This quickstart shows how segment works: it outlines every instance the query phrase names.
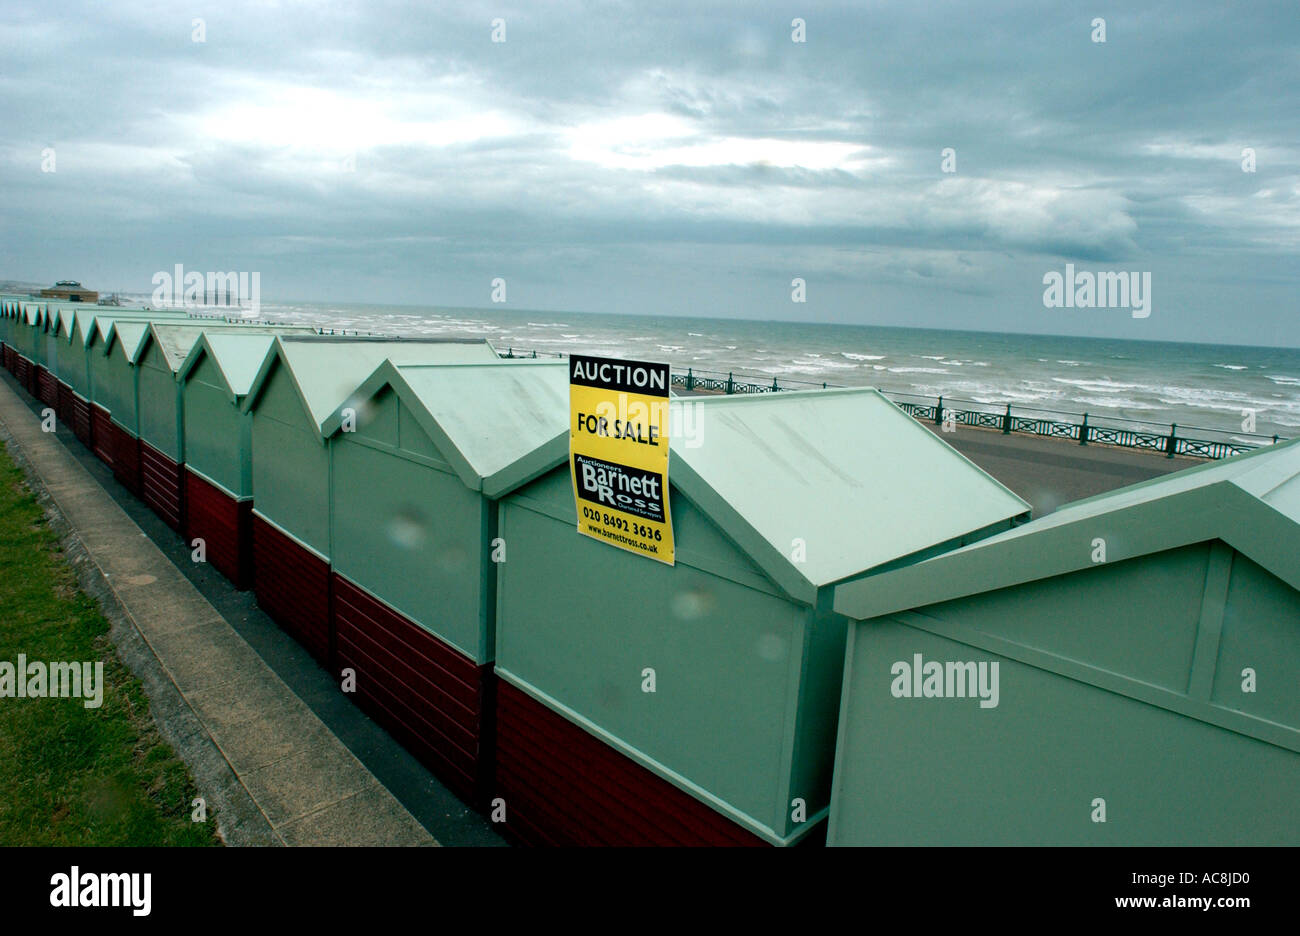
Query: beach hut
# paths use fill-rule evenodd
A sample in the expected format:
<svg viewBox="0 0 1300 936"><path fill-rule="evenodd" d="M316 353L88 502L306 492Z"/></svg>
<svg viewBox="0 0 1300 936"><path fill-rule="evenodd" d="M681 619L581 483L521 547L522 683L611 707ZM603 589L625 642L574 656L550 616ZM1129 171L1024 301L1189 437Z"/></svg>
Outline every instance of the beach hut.
<svg viewBox="0 0 1300 936"><path fill-rule="evenodd" d="M1300 444L1293 442L1166 476L1069 505L1039 520L957 551L835 589L834 608L851 618L828 841L833 844L1102 844L1115 845L1300 844L1300 473Z"/></svg>
<svg viewBox="0 0 1300 936"><path fill-rule="evenodd" d="M144 326L146 333L150 323L185 325L195 325L195 321L184 310L165 310L156 312L113 309L98 312L91 327L86 330L86 395L90 405L92 447L96 454L116 472L116 460L118 451L125 443L120 433L114 428L109 397L120 402L120 374L115 373L110 377L107 371L114 366L114 361L108 354L110 337L116 326ZM143 332L138 338L135 329L131 328L128 333L130 339L136 341L136 351L140 351ZM129 464L138 464L138 454L128 454ZM119 380L118 385L111 387L104 386L110 380ZM134 415L137 409L133 402L129 410Z"/></svg>
<svg viewBox="0 0 1300 936"><path fill-rule="evenodd" d="M111 465L116 479L136 496L140 493L139 423L134 361L148 329L148 321L115 319L101 348L103 361L98 363L95 384L96 402L109 412Z"/></svg>
<svg viewBox="0 0 1300 936"><path fill-rule="evenodd" d="M178 372L183 408L185 534L186 540L202 539L208 561L240 589L249 588L252 580L251 560L252 460L251 414L242 410L242 403L274 342L272 333L235 329L208 329L194 344Z"/></svg>
<svg viewBox="0 0 1300 936"><path fill-rule="evenodd" d="M21 298L17 296L8 296L0 306L2 313L0 317L4 323L4 366L12 375L16 367L16 359L19 353L18 346L21 342L21 327L19 322L21 303Z"/></svg>
<svg viewBox="0 0 1300 936"><path fill-rule="evenodd" d="M183 531L184 510L183 441L181 388L176 376L193 346L204 332L237 329L274 334L313 334L315 330L307 326L252 326L190 320L185 322L152 322L137 349L134 362L138 408L138 425L141 499L166 523L179 532Z"/></svg>
<svg viewBox="0 0 1300 936"><path fill-rule="evenodd" d="M556 844L792 844L825 831L846 622L830 609L830 585L846 577L910 561L1007 528L1029 511L1027 505L873 390L860 389L672 400L669 479L676 564L669 566L579 534L568 460L501 499L498 528L508 559L497 566L496 796L504 802L507 828L523 841Z"/></svg>
<svg viewBox="0 0 1300 936"><path fill-rule="evenodd" d="M38 322L41 308L37 303L22 303L20 314L20 331L19 354L16 363L15 376L19 382L30 395L35 396L37 391L36 382L35 359L37 353L35 349Z"/></svg>
<svg viewBox="0 0 1300 936"><path fill-rule="evenodd" d="M252 511L254 587L258 602L268 614L324 664L329 658L330 459L322 427L386 359L398 363L485 363L499 360L489 344L482 340L386 339L282 336L274 343L242 406L252 413L253 478L254 507ZM372 496L385 479L375 479L351 493L361 499Z"/></svg>
<svg viewBox="0 0 1300 936"><path fill-rule="evenodd" d="M9 295L0 293L0 353L3 353L3 367L9 369L7 349L12 345L12 321L10 309L13 300Z"/></svg>
<svg viewBox="0 0 1300 936"><path fill-rule="evenodd" d="M11 322L9 337L6 343L10 349L8 368L17 380L20 361L23 356L23 350L26 339L26 323L21 300L15 300L11 305L9 314Z"/></svg>
<svg viewBox="0 0 1300 936"><path fill-rule="evenodd" d="M358 389L347 406L356 414L350 427L341 408L325 424L331 462L329 553L332 581L332 631L336 644L335 673L351 669L355 675L355 700L468 801L482 804L489 788L495 613L495 561L498 498L568 458L568 369L563 361L499 361L485 364L405 365L385 363Z"/></svg>
<svg viewBox="0 0 1300 936"><path fill-rule="evenodd" d="M65 314L63 308L57 304L47 306L42 310L34 344L37 397L40 401L48 405L57 407L59 382L59 358L57 352L58 333L61 316Z"/></svg>
<svg viewBox="0 0 1300 936"><path fill-rule="evenodd" d="M58 412L60 420L71 427L76 437L103 457L107 452L103 445L95 446L96 430L106 438L110 438L107 414L95 405L92 381L92 357L98 352L91 349L98 343L102 349L102 338L113 321L161 321L186 320L184 311L169 311L127 314L114 309L108 311L91 307L87 308L68 308L60 319L59 335L64 339L57 342L58 368L60 378Z"/></svg>
<svg viewBox="0 0 1300 936"><path fill-rule="evenodd" d="M5 344L9 350L7 364L11 374L17 379L17 372L19 368L19 360L22 356L22 349L25 338L25 324L23 320L22 304L20 300L14 300L10 305L8 316L10 320L9 334Z"/></svg>

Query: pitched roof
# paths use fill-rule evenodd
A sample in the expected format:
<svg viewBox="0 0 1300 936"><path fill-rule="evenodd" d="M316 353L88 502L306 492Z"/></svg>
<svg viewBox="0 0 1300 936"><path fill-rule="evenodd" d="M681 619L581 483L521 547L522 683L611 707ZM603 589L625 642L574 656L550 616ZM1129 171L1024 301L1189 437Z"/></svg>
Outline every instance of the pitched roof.
<svg viewBox="0 0 1300 936"><path fill-rule="evenodd" d="M1187 545L1220 539L1300 591L1300 443L1299 439L1217 462L1205 464L1070 504L1020 527L910 567L837 587L835 609L860 620L1094 567L1090 545L1096 537L1106 540L1108 564Z"/></svg>
<svg viewBox="0 0 1300 936"><path fill-rule="evenodd" d="M230 324L218 322L204 322L186 318L180 321L152 321L149 325L149 331L138 347L133 363L137 363L152 343L156 344L170 369L175 373L179 371L194 345L205 332L214 333L234 331L250 334L300 334L306 336L315 334L314 327L303 325L283 325L269 326Z"/></svg>
<svg viewBox="0 0 1300 936"><path fill-rule="evenodd" d="M871 388L672 399L672 482L691 498L790 595L812 601L817 587L901 560L1026 515L1030 506ZM794 561L797 541L804 543L804 556Z"/></svg>
<svg viewBox="0 0 1300 936"><path fill-rule="evenodd" d="M192 346L178 373L178 379L185 381L204 356L210 357L226 384L232 403L248 393L262 365L275 342L275 336L270 333L246 333L234 329L226 331L208 330Z"/></svg>
<svg viewBox="0 0 1300 936"><path fill-rule="evenodd" d="M382 339L351 337L284 337L278 339L263 363L243 404L246 410L254 409L266 382L279 364L285 365L307 414L319 432L334 413L384 361L411 364L497 362L499 358L488 342L481 339Z"/></svg>
<svg viewBox="0 0 1300 936"><path fill-rule="evenodd" d="M975 535L1028 513L1028 505L872 389L806 391L754 396L673 398L669 404L672 429L670 475L674 487L696 505L783 590L797 600L812 602L819 586ZM405 398L441 450L448 452L465 484L494 498L568 461L568 369L546 366L525 370L465 366L397 367L378 368L357 396L367 398L387 383ZM807 544L802 561L791 558L796 538ZM341 410L324 426L329 434L339 429Z"/></svg>
<svg viewBox="0 0 1300 936"><path fill-rule="evenodd" d="M104 344L104 354L109 354L114 347L120 347L122 353L129 362L135 360L139 347L148 331L148 322L128 320L114 320Z"/></svg>
<svg viewBox="0 0 1300 936"><path fill-rule="evenodd" d="M499 359L493 363L447 364L442 365L382 363L351 397L368 400L386 386L394 389L467 486L496 498L568 459L568 368L564 361L548 361ZM326 437L340 429L344 406L339 406L321 428Z"/></svg>

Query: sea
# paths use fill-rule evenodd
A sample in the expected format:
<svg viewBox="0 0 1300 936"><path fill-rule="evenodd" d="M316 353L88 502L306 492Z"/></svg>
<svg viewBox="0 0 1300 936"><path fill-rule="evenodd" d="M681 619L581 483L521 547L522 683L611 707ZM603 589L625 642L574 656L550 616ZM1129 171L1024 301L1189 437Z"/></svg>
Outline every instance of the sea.
<svg viewBox="0 0 1300 936"><path fill-rule="evenodd" d="M1291 438L1300 433L1300 349L1142 341L875 326L474 308L262 302L258 319L385 335L488 338L500 352L551 354L580 353L664 362L702 376L733 375L736 379L791 388L872 386L899 400L945 398L945 406L995 410L1010 402L1016 414L1070 416L1087 413L1091 422L1165 431L1175 422L1180 435L1196 436L1195 429L1213 430L1213 437L1260 443L1261 436Z"/></svg>

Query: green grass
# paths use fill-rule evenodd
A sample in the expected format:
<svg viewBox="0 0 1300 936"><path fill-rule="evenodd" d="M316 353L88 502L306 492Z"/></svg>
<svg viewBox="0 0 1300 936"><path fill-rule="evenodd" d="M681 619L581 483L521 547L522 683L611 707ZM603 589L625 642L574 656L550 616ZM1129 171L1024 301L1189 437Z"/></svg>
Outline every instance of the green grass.
<svg viewBox="0 0 1300 936"><path fill-rule="evenodd" d="M217 845L215 813L209 804L206 822L191 822L191 802L198 794L187 767L161 737L149 713L148 700L141 685L118 658L109 638L109 625L92 598L82 592L55 536L14 462L0 446L0 660L15 664L21 652L31 661L104 661L103 704L88 710L81 699L0 697L0 845Z"/></svg>

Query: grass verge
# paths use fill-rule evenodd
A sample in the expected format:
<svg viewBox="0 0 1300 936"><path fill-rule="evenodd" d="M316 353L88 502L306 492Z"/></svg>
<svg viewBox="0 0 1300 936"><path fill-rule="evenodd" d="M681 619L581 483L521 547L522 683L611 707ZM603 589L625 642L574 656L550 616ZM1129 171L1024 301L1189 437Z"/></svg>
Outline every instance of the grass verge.
<svg viewBox="0 0 1300 936"><path fill-rule="evenodd" d="M0 663L17 664L20 653L30 662L103 662L102 704L88 709L82 699L0 697L0 845L190 845L217 845L215 814L210 808L205 822L191 821L191 804L198 794L187 767L157 732L142 685L119 659L109 638L109 624L91 598L83 593L56 537L18 467L0 445Z"/></svg>

